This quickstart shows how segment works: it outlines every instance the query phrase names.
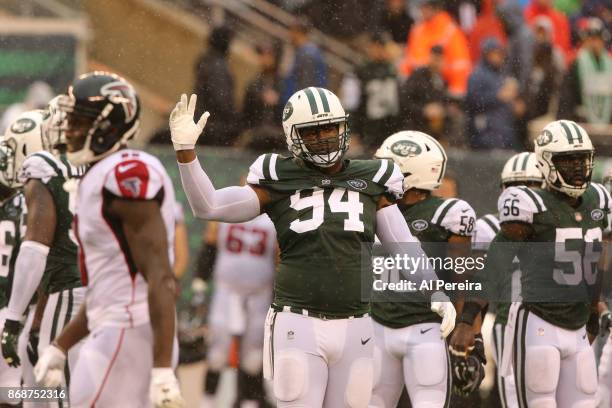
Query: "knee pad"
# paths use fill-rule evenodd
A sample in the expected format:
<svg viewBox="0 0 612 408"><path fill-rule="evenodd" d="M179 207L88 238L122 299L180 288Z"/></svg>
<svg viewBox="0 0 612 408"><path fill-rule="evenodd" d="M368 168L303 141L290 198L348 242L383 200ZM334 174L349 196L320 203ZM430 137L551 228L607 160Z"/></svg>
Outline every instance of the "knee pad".
<svg viewBox="0 0 612 408"><path fill-rule="evenodd" d="M290 402L299 398L307 388L308 372L308 365L306 357L302 351L298 350L283 350L274 356L274 373L273 384L274 394L277 399L284 402Z"/></svg>
<svg viewBox="0 0 612 408"><path fill-rule="evenodd" d="M444 343L424 343L415 347L411 356L411 361L405 363L404 368L407 365L411 367L415 379L418 385L424 387L431 387L444 382L447 376L448 365L447 356Z"/></svg>
<svg viewBox="0 0 612 408"><path fill-rule="evenodd" d="M245 351L244 355L241 356L240 365L242 369L248 374L252 376L258 375L262 371L263 358L263 354L261 350L255 350L251 350Z"/></svg>
<svg viewBox="0 0 612 408"><path fill-rule="evenodd" d="M557 387L560 373L560 353L555 347L549 346L529 346L526 351L525 360L525 382L528 389L534 393L541 394L554 393ZM543 408L549 405L542 405ZM540 400L545 401L545 399Z"/></svg>
<svg viewBox="0 0 612 408"><path fill-rule="evenodd" d="M556 408L557 406L555 398L547 397L545 398L540 398L530 401L528 401L529 408Z"/></svg>
<svg viewBox="0 0 612 408"><path fill-rule="evenodd" d="M594 394L597 392L598 382L595 360L592 349L589 347L578 352L576 356L576 385L579 390L586 394Z"/></svg>
<svg viewBox="0 0 612 408"><path fill-rule="evenodd" d="M367 408L370 400L372 392L374 371L373 362L373 358L359 358L351 364L349 372L346 390L345 391L345 401L350 408Z"/></svg>

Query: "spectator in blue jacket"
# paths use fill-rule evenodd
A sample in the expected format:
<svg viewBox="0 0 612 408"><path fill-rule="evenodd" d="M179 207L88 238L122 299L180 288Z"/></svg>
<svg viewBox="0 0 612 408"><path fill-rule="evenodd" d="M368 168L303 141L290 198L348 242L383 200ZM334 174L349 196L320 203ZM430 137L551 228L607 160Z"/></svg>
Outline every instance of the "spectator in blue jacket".
<svg viewBox="0 0 612 408"><path fill-rule="evenodd" d="M524 104L520 107L518 80L504 75L503 70L505 54L502 44L496 38L489 38L483 42L480 62L469 77L465 106L467 114L467 132L472 148L489 149L497 148L506 149L521 149L521 144L516 131L516 114L524 112Z"/></svg>
<svg viewBox="0 0 612 408"><path fill-rule="evenodd" d="M279 105L283 107L291 95L299 90L310 86L327 88L327 67L322 53L316 44L312 43L310 37L310 23L304 19L298 19L290 28L290 37L295 53L291 67L283 82L283 87Z"/></svg>

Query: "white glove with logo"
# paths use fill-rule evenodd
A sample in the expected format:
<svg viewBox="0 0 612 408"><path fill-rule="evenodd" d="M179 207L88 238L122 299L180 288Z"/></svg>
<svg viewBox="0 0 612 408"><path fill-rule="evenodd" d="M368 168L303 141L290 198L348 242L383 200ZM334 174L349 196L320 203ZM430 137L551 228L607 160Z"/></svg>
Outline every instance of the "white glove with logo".
<svg viewBox="0 0 612 408"><path fill-rule="evenodd" d="M33 370L35 377L37 383L46 387L55 388L61 385L63 379L66 360L66 356L65 352L55 345L51 344L45 348L43 352L39 357L38 361Z"/></svg>
<svg viewBox="0 0 612 408"><path fill-rule="evenodd" d="M432 294L431 299L431 310L443 318L440 328L441 333L444 339L453 331L455 324L457 313L450 299L443 292L439 291Z"/></svg>
<svg viewBox="0 0 612 408"><path fill-rule="evenodd" d="M153 368L152 373L150 389L150 398L155 408L183 408L185 403L182 397L177 379L172 368Z"/></svg>
<svg viewBox="0 0 612 408"><path fill-rule="evenodd" d="M210 115L209 112L204 112L196 124L194 118L197 96L198 95L192 94L188 103L186 94L182 94L180 100L170 114L169 124L171 135L171 139L173 143L175 151L186 150L190 150L194 149L196 143L206 124L207 120Z"/></svg>

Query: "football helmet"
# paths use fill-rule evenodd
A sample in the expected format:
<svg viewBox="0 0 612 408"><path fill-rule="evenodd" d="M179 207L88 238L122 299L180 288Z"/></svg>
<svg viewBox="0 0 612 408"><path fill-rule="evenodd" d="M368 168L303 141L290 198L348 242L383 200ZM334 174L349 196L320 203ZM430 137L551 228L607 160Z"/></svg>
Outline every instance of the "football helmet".
<svg viewBox="0 0 612 408"><path fill-rule="evenodd" d="M45 150L43 130L43 123L48 113L44 110L35 110L22 113L18 117L7 130L1 143L0 150L3 154L0 160L0 167L3 174L3 178L10 186L14 188L24 185L18 178L19 171L28 155Z"/></svg>
<svg viewBox="0 0 612 408"><path fill-rule="evenodd" d="M96 71L82 75L69 87L67 95L60 96L59 107L65 114L64 125L68 159L75 165L81 165L98 161L116 151L134 137L139 129L140 102L132 85L122 78L112 73ZM57 140L64 140L62 135Z"/></svg>
<svg viewBox="0 0 612 408"><path fill-rule="evenodd" d="M505 163L501 175L501 183L502 187L506 187L510 184L517 183L543 183L544 179L542 174L537 165L537 161L536 154L531 152L523 152L514 155Z"/></svg>
<svg viewBox="0 0 612 408"><path fill-rule="evenodd" d="M288 148L293 155L321 167L329 167L338 162L348 149L350 141L350 131L348 123L348 117L338 97L326 88L309 87L301 90L292 95L284 107L282 122ZM325 137L333 131L334 136Z"/></svg>
<svg viewBox="0 0 612 408"><path fill-rule="evenodd" d="M405 191L413 188L432 191L439 188L445 173L447 160L446 152L439 142L425 133L417 131L400 131L388 137L376 152L374 157L392 159L400 168L404 176L403 186Z"/></svg>
<svg viewBox="0 0 612 408"><path fill-rule="evenodd" d="M535 152L537 159L538 167L543 174L546 185L571 197L576 198L581 196L586 190L590 183L593 166L594 149L591 141L586 131L575 122L567 120L558 120L550 123L545 127L535 141Z"/></svg>
<svg viewBox="0 0 612 408"><path fill-rule="evenodd" d="M7 180L6 176L6 172L8 169L10 159L11 160L10 156L12 151L10 150L4 142L4 136L0 134L0 184L8 188L12 188L12 183Z"/></svg>
<svg viewBox="0 0 612 408"><path fill-rule="evenodd" d="M48 104L46 108L47 115L43 124L43 139L46 151L54 152L58 149L65 149L66 140L65 139L66 113L60 107L60 103L67 95L56 95Z"/></svg>

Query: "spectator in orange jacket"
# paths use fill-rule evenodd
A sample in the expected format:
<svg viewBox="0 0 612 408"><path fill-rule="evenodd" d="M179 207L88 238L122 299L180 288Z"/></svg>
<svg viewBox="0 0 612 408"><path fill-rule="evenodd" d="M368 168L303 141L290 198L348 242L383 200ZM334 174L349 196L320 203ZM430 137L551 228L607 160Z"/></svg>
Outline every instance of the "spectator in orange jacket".
<svg viewBox="0 0 612 408"><path fill-rule="evenodd" d="M465 36L449 14L443 10L443 0L424 0L421 4L422 21L411 29L405 50L405 54L400 66L400 73L405 76L409 75L417 68L428 65L431 48L436 45L443 46L445 65L441 73L449 86L449 92L456 96L464 96L467 88L467 80L471 70L471 63L469 50Z"/></svg>
<svg viewBox="0 0 612 408"><path fill-rule="evenodd" d="M571 52L570 27L567 16L561 12L554 9L553 4L553 0L532 0L530 4L525 8L524 13L525 19L528 24L533 25L537 17L544 15L551 20L553 27L553 41L564 53L566 57L569 57Z"/></svg>

